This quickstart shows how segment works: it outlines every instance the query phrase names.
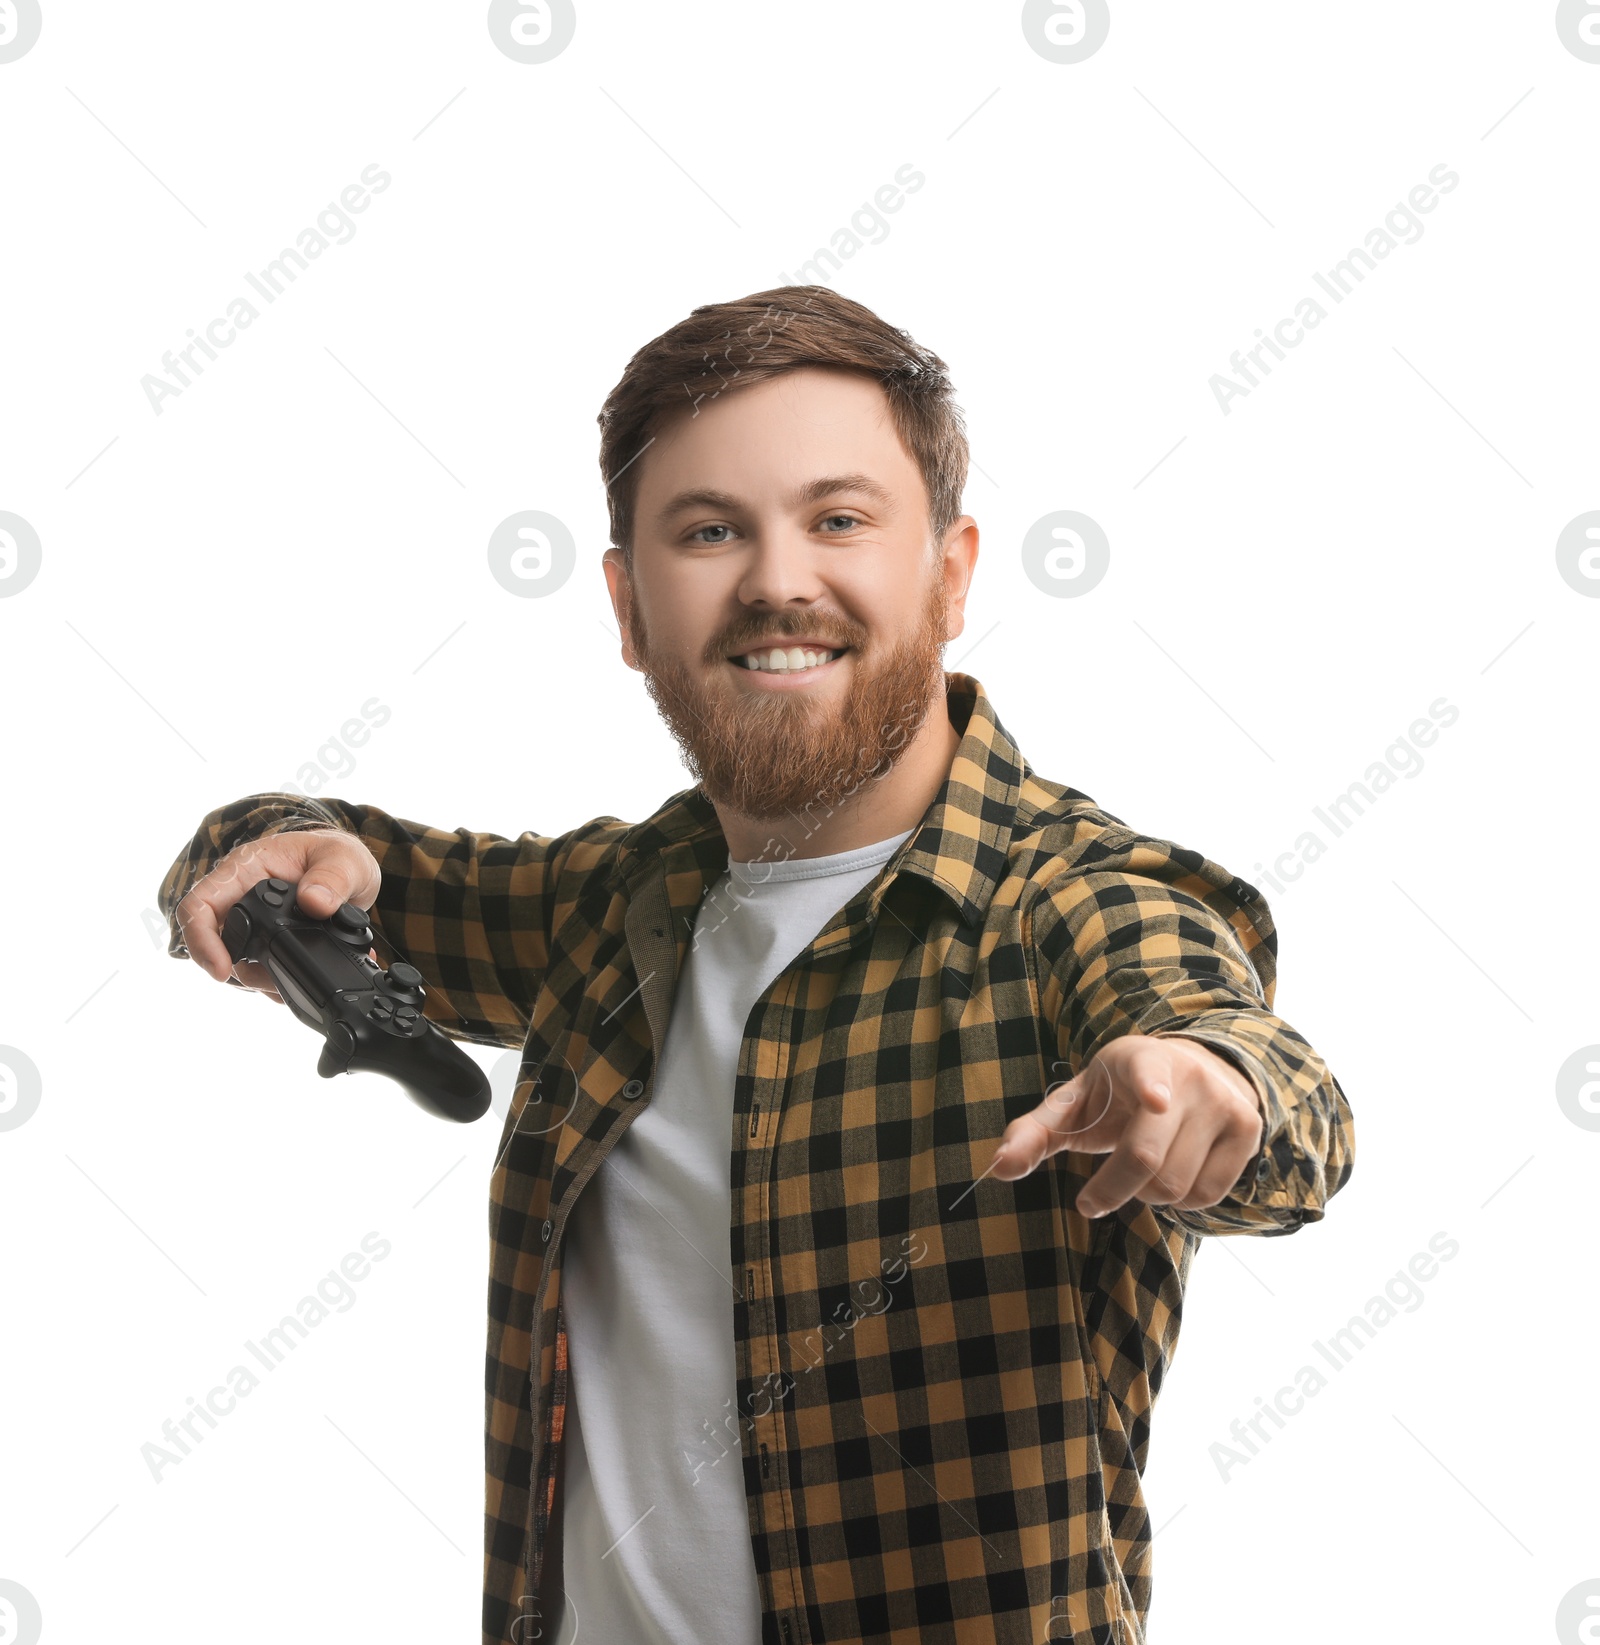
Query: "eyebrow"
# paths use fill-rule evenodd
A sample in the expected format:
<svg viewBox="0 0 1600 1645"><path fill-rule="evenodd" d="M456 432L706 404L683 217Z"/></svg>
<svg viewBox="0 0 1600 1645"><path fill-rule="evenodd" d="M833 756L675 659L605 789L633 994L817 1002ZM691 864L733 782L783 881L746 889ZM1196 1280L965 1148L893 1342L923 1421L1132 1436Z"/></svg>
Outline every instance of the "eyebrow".
<svg viewBox="0 0 1600 1645"><path fill-rule="evenodd" d="M857 473L818 477L801 487L790 498L792 506L799 507L842 492L857 492L886 507L892 506L894 499L886 488L866 473ZM703 507L732 511L744 506L732 493L710 488L693 488L672 496L656 517L661 524L688 510Z"/></svg>

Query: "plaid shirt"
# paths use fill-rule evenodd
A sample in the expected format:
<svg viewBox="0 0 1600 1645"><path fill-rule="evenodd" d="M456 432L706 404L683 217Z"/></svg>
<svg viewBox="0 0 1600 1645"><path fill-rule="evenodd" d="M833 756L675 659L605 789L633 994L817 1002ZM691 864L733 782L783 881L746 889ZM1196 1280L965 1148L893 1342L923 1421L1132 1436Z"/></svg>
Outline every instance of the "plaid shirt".
<svg viewBox="0 0 1600 1645"><path fill-rule="evenodd" d="M1141 1493L1154 1402L1176 1344L1185 1282L1202 1234L1283 1235L1317 1219L1353 1169L1353 1119L1340 1085L1309 1043L1272 1010L1278 939L1259 891L1196 851L1134 832L1079 791L1033 773L973 677L947 673L948 711L961 737L949 774L919 826L762 995L748 1022L736 1074L730 1151L738 1406L727 1443L739 1443L766 1645L875 1641L1141 1644L1152 1591L1150 1519ZM424 974L427 1016L455 1038L522 1049L521 1069L490 1181L483 1645L523 1645L547 1635L536 1604L568 1396L561 1290L562 1235L578 1195L645 1104L702 898L729 862L714 807L694 786L636 825L600 817L558 837L443 831L340 800L258 793L209 815L160 888L175 957L187 954L172 914L186 889L235 844L288 828L338 827L358 834L382 867L374 929ZM1078 1190L1104 1157L1064 1152L1012 1184L982 1175L1004 1127L1122 1033L1181 1034L1203 1041L1245 1071L1266 1115L1261 1148L1222 1202L1201 1212L1131 1201L1094 1222L1073 1209Z"/></svg>

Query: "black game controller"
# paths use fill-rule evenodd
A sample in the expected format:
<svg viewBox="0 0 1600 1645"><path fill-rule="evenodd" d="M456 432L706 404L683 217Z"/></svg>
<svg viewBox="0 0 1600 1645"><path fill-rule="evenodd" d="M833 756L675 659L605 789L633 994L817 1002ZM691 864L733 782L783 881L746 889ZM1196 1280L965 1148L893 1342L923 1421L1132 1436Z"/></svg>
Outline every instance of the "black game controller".
<svg viewBox="0 0 1600 1645"><path fill-rule="evenodd" d="M419 1106L440 1117L464 1123L478 1120L490 1106L491 1088L481 1067L420 1013L425 992L419 970L397 961L387 972L368 955L375 939L365 913L353 903L343 903L328 920L313 917L297 907L295 884L271 877L252 886L229 911L221 935L232 959L264 963L283 999L299 1020L326 1036L316 1072L328 1079L340 1073L372 1071L395 1079Z"/></svg>

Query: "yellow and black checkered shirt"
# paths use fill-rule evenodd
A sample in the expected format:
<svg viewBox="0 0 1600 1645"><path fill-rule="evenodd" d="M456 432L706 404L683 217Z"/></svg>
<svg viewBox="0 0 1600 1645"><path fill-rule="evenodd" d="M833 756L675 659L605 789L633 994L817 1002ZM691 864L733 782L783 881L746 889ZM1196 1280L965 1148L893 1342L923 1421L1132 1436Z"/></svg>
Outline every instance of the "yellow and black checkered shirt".
<svg viewBox="0 0 1600 1645"><path fill-rule="evenodd" d="M972 676L947 673L947 711L961 738L948 776L917 828L764 993L751 1013L738 1062L729 1148L738 1402L749 1525L767 1645L903 1641L926 1645L1141 1644L1152 1592L1150 1519L1141 1493L1153 1406L1177 1339L1184 1284L1202 1234L1284 1235L1320 1217L1353 1168L1353 1119L1340 1085L1308 1042L1272 1010L1278 937L1260 892L1197 851L1135 832L1079 791L1033 773ZM160 894L173 956L187 956L173 913L182 894L232 846L286 828L339 827L360 836L383 870L372 918L385 962L402 955L424 974L427 1016L459 1040L523 1049L519 1078L490 1180L483 1645L527 1645L545 1632L536 1605L567 1399L561 1239L577 1197L645 1105L700 903L730 856L713 807L696 786L633 826L605 816L556 837L435 829L365 805L279 793L255 794L211 813L166 874ZM1017 1183L982 1176L1006 1125L1122 1033L1193 1035L1233 1061L1254 1083L1266 1117L1260 1152L1216 1206L1193 1212L1134 1201L1094 1222L1074 1210L1076 1194L1104 1156L1063 1152Z"/></svg>

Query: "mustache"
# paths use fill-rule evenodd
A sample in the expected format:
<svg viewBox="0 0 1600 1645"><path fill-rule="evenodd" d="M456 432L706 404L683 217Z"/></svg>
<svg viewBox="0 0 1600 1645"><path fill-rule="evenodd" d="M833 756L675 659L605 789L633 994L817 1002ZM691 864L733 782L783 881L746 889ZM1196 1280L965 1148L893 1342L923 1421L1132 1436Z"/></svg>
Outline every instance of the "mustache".
<svg viewBox="0 0 1600 1645"><path fill-rule="evenodd" d="M859 625L845 625L842 621L817 618L800 613L786 614L771 622L740 625L717 638L707 649L705 660L709 662L719 661L731 653L764 643L779 644L805 636L812 636L831 649L860 648L865 638L865 630Z"/></svg>

